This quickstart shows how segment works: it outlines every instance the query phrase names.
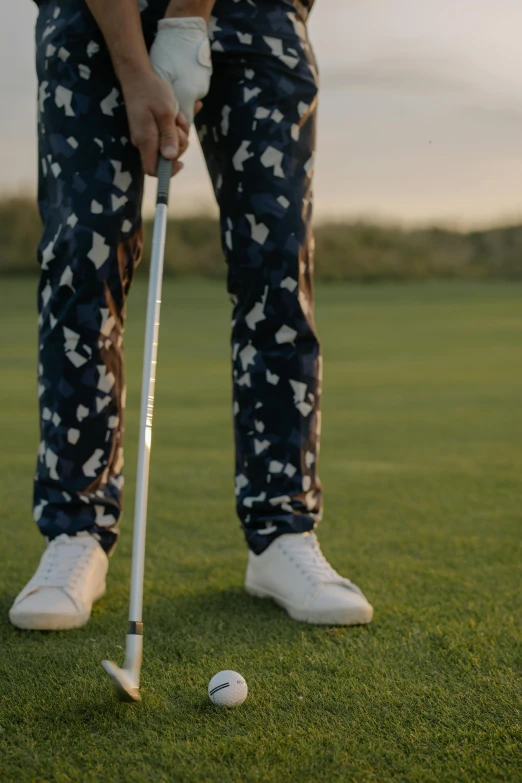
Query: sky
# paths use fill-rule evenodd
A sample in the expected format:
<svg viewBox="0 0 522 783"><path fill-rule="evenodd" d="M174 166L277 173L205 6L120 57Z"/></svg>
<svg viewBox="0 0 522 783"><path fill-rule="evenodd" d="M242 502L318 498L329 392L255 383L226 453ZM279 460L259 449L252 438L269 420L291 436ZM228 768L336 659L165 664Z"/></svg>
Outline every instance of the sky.
<svg viewBox="0 0 522 783"><path fill-rule="evenodd" d="M441 223L459 226L481 225L522 220L522 73L520 47L522 24L521 0L322 0L317 0L309 22L309 34L318 59L321 76L318 146L315 174L315 207L318 220L367 218L408 224ZM3 16L0 38L4 67L0 76L0 92L3 110L0 116L0 195L23 191L34 192L36 165L35 117L36 85L33 66L33 29L36 11L31 0L13 0ZM215 211L210 185L195 136L185 159L185 169L171 190L172 211L176 213ZM153 185L148 183L145 208L151 209Z"/></svg>

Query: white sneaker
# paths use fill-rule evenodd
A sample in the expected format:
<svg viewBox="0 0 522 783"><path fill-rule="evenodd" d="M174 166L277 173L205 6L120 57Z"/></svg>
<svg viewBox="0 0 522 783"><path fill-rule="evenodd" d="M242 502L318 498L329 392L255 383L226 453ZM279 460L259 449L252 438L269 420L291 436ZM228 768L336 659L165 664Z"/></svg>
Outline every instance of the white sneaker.
<svg viewBox="0 0 522 783"><path fill-rule="evenodd" d="M63 630L80 627L86 624L90 617L92 604L104 594L106 586L105 579L108 568L108 558L97 540L88 533L80 533L75 536L61 535L51 541L43 555L36 573L17 597L9 613L10 622L18 628L33 630Z"/></svg>
<svg viewBox="0 0 522 783"><path fill-rule="evenodd" d="M337 573L329 564L322 553L315 533L287 534L278 537L260 556L250 552L246 575L245 588L250 595L271 598L284 608L293 619L315 624L352 625L369 623L373 616L373 609L357 586Z"/></svg>

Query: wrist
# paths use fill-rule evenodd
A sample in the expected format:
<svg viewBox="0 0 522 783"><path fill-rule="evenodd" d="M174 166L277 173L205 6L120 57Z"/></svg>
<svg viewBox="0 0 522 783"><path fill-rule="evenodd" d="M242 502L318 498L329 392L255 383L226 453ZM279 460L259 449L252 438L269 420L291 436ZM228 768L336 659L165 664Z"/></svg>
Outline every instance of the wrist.
<svg viewBox="0 0 522 783"><path fill-rule="evenodd" d="M124 90L127 83L135 82L138 79L146 75L150 75L153 71L146 49L144 57L138 56L118 58L114 63L115 72Z"/></svg>

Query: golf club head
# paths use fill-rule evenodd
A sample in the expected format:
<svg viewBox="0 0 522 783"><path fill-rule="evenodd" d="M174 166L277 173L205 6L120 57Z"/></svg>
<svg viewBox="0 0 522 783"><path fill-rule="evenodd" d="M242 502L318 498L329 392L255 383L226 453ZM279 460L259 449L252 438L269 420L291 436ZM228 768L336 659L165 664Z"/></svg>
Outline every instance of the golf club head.
<svg viewBox="0 0 522 783"><path fill-rule="evenodd" d="M133 680L131 673L126 669L122 669L111 661L103 660L102 666L112 681L117 693L118 697L121 701L130 702L140 701L141 697L139 691L139 687Z"/></svg>

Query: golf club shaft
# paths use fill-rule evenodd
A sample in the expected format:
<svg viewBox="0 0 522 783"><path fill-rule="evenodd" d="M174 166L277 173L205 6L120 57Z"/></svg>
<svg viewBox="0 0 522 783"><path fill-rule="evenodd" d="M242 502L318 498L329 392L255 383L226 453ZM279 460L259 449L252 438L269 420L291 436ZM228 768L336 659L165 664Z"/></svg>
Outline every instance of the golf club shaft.
<svg viewBox="0 0 522 783"><path fill-rule="evenodd" d="M168 193L173 163L160 156L158 168L158 186L152 245L149 279L141 402L138 460L137 471L131 581L129 616L129 635L141 635L147 506L150 456L159 327L165 239L166 234ZM128 653L133 648L136 657L136 644L142 640L128 638Z"/></svg>

